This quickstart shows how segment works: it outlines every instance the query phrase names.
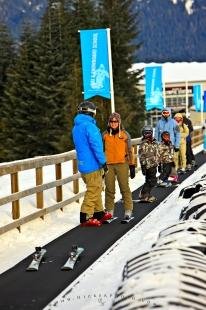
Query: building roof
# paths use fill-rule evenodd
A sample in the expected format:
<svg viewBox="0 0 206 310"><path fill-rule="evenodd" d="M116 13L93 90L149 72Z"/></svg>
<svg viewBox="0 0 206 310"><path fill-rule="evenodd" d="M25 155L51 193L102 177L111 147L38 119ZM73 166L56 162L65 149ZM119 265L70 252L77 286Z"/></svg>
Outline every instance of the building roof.
<svg viewBox="0 0 206 310"><path fill-rule="evenodd" d="M133 69L142 69L146 67L161 66L162 66L162 78L164 83L171 83L180 82L191 81L189 82L196 81L194 82L201 81L206 81L206 62L199 63L195 62L180 62L172 63L166 62L168 63L135 63L132 68ZM144 78L141 83L145 84Z"/></svg>

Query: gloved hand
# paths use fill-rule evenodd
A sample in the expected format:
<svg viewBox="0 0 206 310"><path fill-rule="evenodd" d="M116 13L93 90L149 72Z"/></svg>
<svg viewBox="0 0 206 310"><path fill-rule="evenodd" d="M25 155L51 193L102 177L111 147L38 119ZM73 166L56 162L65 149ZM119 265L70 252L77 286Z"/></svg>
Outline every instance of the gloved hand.
<svg viewBox="0 0 206 310"><path fill-rule="evenodd" d="M174 147L174 151L177 152L179 151L179 148Z"/></svg>
<svg viewBox="0 0 206 310"><path fill-rule="evenodd" d="M130 174L130 178L133 179L135 176L135 165L129 165Z"/></svg>
<svg viewBox="0 0 206 310"><path fill-rule="evenodd" d="M146 166L144 165L141 166L142 174L145 175L146 175Z"/></svg>
<svg viewBox="0 0 206 310"><path fill-rule="evenodd" d="M108 172L109 169L108 168L107 164L105 163L102 167L104 171L103 177L105 177L105 176Z"/></svg>

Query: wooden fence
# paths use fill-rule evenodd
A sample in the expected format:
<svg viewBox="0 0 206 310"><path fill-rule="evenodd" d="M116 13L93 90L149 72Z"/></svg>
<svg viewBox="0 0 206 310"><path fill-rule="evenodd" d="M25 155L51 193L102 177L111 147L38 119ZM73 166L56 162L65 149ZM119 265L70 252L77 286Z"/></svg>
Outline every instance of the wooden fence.
<svg viewBox="0 0 206 310"><path fill-rule="evenodd" d="M79 182L80 174L77 168L76 152L74 150L60 154L48 156L41 156L30 159L20 160L12 162L0 164L0 177L6 175L10 175L11 185L10 193L8 196L0 197L0 207L8 203L12 203L11 223L5 225L0 228L0 234L8 231L14 228L18 228L20 232L21 225L39 217L43 219L45 215L59 209L63 210L64 207L75 201L79 201L80 198L84 196L85 191L81 192L79 190ZM19 187L19 172L23 171L35 168L35 182L36 186L22 191ZM36 195L36 205L37 211L33 213L23 217L20 216L20 203L22 198L29 196L34 194ZM56 188L56 204L48 207L44 207L44 191L52 188ZM50 165L55 165L55 172L56 178L54 181L47 183L43 183L43 167ZM63 185L73 181L73 195L70 199L63 200ZM203 142L202 129L198 129L194 131L192 139L193 147L197 146ZM62 179L62 164L69 161L72 161L72 175ZM138 164L137 156L138 150L138 146L142 138L132 139L136 161L136 167Z"/></svg>

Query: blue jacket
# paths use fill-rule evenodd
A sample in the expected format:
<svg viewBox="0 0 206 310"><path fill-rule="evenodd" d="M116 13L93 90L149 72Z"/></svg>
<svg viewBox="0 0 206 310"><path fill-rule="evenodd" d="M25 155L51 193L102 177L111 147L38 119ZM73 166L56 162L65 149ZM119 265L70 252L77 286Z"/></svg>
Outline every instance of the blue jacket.
<svg viewBox="0 0 206 310"><path fill-rule="evenodd" d="M161 135L163 131L168 131L170 134L170 139L174 147L179 148L180 142L180 132L179 127L176 121L170 117L169 116L166 120L164 117L161 117L161 118L157 123L155 130L155 139L160 142L161 142Z"/></svg>
<svg viewBox="0 0 206 310"><path fill-rule="evenodd" d="M102 137L99 129L96 125L96 120L91 116L84 114L78 114L74 120L74 126L72 131L73 139L77 155L78 169L81 173L90 173L98 170L106 163L106 159L104 154L103 147Z"/></svg>

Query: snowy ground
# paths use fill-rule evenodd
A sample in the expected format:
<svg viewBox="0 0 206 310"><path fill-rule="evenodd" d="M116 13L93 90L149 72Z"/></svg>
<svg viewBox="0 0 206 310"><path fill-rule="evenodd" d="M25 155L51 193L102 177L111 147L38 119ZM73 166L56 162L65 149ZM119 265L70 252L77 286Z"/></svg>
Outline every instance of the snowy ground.
<svg viewBox="0 0 206 310"><path fill-rule="evenodd" d="M198 180L205 173L206 163L201 168L196 171L174 191L152 212L125 235L120 239L91 266L81 275L53 301L44 310L54 309L63 310L69 309L76 310L88 310L109 309L113 299L116 290L121 280L121 275L123 267L126 261L144 251L148 250L156 239L160 230L178 221L179 214L182 207L189 202L178 198L180 189ZM21 234L15 229L0 236L1 247L0 250L0 273L10 268L29 255L34 251L35 246L43 246L79 224L79 212L80 204L74 203L64 208L64 212L59 210L47 215L44 220L38 219L24 225L23 224ZM10 206L6 205L0 208L0 225L4 225L11 221ZM24 198L21 209L22 215L34 211L34 199ZM132 191L141 186L144 180L140 171L133 180L130 180L130 186ZM5 196L7 188L5 185L10 181L4 177L0 177L0 196ZM22 180L21 188L32 186L30 183L31 176L28 171ZM46 207L55 202L55 193L51 191L47 193ZM68 186L66 194L69 198L72 189ZM52 177L52 173L47 166L48 172L48 180ZM121 198L119 191L117 189L116 200ZM195 152L201 151L202 147L198 147Z"/></svg>

